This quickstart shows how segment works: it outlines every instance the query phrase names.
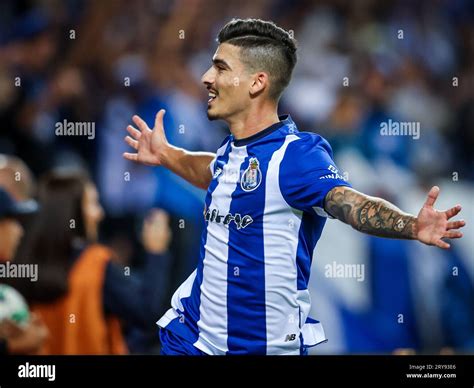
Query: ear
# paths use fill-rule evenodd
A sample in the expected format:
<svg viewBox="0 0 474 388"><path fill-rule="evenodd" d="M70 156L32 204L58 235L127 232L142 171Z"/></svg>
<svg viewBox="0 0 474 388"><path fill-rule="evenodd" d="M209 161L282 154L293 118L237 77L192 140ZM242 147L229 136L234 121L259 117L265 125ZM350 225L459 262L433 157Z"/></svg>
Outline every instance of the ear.
<svg viewBox="0 0 474 388"><path fill-rule="evenodd" d="M268 74L264 72L259 72L254 74L253 78L250 85L250 94L252 97L257 95L261 93L267 88L268 88L269 80Z"/></svg>

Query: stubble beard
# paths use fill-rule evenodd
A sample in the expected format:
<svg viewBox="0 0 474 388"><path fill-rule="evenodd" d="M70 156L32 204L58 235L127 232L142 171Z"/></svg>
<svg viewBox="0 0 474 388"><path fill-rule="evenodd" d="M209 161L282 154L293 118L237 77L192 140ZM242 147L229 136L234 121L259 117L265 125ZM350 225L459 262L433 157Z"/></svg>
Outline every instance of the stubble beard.
<svg viewBox="0 0 474 388"><path fill-rule="evenodd" d="M207 111L207 116L209 121L214 121L220 119L219 115L214 113L211 113L209 109Z"/></svg>

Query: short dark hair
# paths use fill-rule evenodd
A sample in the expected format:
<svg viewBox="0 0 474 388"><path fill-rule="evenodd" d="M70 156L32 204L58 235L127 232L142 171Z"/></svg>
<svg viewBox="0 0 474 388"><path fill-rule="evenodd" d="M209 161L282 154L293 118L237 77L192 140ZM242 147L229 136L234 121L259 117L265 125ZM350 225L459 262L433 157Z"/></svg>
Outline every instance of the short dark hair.
<svg viewBox="0 0 474 388"><path fill-rule="evenodd" d="M218 35L217 40L219 44L227 43L241 48L241 58L245 65L252 71L264 71L268 73L270 80L270 85L269 96L277 102L283 91L288 85L291 79L291 75L297 60L296 53L297 48L295 39L287 31L270 21L266 21L258 19L233 19L222 28Z"/></svg>

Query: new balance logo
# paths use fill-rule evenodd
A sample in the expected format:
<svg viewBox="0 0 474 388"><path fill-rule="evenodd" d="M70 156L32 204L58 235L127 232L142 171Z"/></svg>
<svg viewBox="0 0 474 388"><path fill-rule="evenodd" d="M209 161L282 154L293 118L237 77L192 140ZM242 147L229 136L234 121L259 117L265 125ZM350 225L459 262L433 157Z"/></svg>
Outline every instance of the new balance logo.
<svg viewBox="0 0 474 388"><path fill-rule="evenodd" d="M294 341L296 338L296 334L288 334L287 336L286 334L285 342Z"/></svg>

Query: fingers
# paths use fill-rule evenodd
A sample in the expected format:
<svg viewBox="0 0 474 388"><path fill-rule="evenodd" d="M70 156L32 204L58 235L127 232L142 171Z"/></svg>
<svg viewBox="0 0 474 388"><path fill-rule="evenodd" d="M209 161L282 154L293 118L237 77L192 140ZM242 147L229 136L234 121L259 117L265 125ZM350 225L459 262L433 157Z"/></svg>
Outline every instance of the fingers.
<svg viewBox="0 0 474 388"><path fill-rule="evenodd" d="M440 239L436 240L438 241L435 241L434 245L442 249L448 249L450 248L450 244L447 243Z"/></svg>
<svg viewBox="0 0 474 388"><path fill-rule="evenodd" d="M150 130L145 121L141 119L138 115L134 115L132 118L133 121L138 127L141 131L150 131Z"/></svg>
<svg viewBox="0 0 474 388"><path fill-rule="evenodd" d="M157 113L157 114L155 118L155 124L154 128L156 129L159 128L163 128L163 119L166 112L166 110L162 109Z"/></svg>
<svg viewBox="0 0 474 388"><path fill-rule="evenodd" d="M123 157L128 160L136 162L138 161L138 154L136 153L123 153Z"/></svg>
<svg viewBox="0 0 474 388"><path fill-rule="evenodd" d="M449 219L453 217L458 214L461 210L462 209L461 205L456 205L456 206L450 209L449 209L445 212L447 217L447 219Z"/></svg>
<svg viewBox="0 0 474 388"><path fill-rule="evenodd" d="M140 131L151 131L151 130L143 119L141 119L137 114L132 117L133 122L138 126L139 130L138 130L131 125L127 126L127 130L133 138L138 140L142 134ZM158 128L163 130L163 118L166 112L163 108L157 114L155 118L155 124L154 128L156 129Z"/></svg>
<svg viewBox="0 0 474 388"><path fill-rule="evenodd" d="M19 335L23 332L23 328L18 324L14 321L10 319L6 319L2 321L2 329L5 334L10 337Z"/></svg>
<svg viewBox="0 0 474 388"><path fill-rule="evenodd" d="M139 140L142 134L141 132L132 126L130 125L128 125L126 129L132 137L133 138L137 140Z"/></svg>
<svg viewBox="0 0 474 388"><path fill-rule="evenodd" d="M461 221L456 221L450 222L448 223L446 229L449 230L454 229L458 229L465 226L466 224L464 220L459 220Z"/></svg>
<svg viewBox="0 0 474 388"><path fill-rule="evenodd" d="M428 207L432 207L437 199L439 194L440 189L439 188L438 186L433 186L429 192L426 200L424 206Z"/></svg>
<svg viewBox="0 0 474 388"><path fill-rule="evenodd" d="M449 231L445 232L443 237L445 238L454 239L461 238L463 235L463 233L459 231L455 230L451 230L453 231Z"/></svg>
<svg viewBox="0 0 474 388"><path fill-rule="evenodd" d="M132 137L128 136L125 137L125 142L130 146L136 150L138 150L138 145L139 145L138 141L133 139Z"/></svg>

